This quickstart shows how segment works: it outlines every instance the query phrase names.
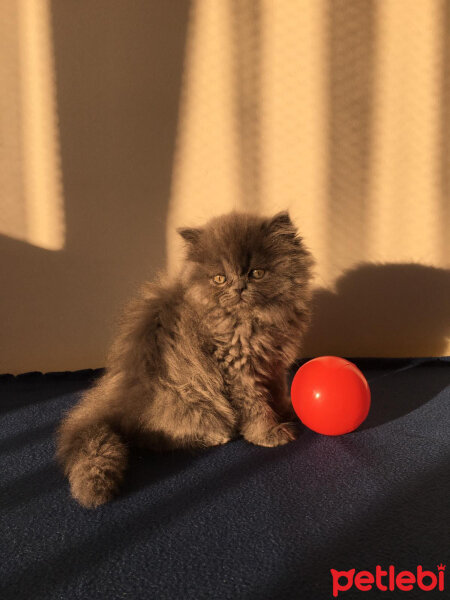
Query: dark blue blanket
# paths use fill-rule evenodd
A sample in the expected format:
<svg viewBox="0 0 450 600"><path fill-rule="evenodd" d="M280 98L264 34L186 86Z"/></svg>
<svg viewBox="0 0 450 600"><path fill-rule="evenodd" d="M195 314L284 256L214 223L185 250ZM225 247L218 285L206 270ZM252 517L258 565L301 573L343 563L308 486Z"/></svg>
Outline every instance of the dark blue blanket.
<svg viewBox="0 0 450 600"><path fill-rule="evenodd" d="M353 360L363 370L371 385L373 405L370 415L360 430L342 437L326 437L304 430L297 441L276 449L257 448L240 440L200 453L176 452L162 455L135 450L122 496L93 512L81 508L69 496L67 484L54 461L54 430L64 411L70 407L98 373L93 371L0 377L0 450L1 464L0 599L42 599L136 600L315 599L333 598L331 569L375 572L376 565L415 572L419 564L437 574L437 564L447 562L449 549L450 455L450 363L449 359ZM419 598L444 597L450 588L450 575L444 592L423 592L415 586L412 592L342 591L339 598Z"/></svg>

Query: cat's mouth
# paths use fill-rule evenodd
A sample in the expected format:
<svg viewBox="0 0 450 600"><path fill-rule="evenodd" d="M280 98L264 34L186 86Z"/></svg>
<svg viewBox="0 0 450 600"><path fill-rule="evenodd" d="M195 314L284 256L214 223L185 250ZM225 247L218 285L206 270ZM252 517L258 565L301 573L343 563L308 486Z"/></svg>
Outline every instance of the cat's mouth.
<svg viewBox="0 0 450 600"><path fill-rule="evenodd" d="M242 292L238 292L236 295L237 299L237 303L238 302L248 303L249 299L249 295L247 290L243 290Z"/></svg>
<svg viewBox="0 0 450 600"><path fill-rule="evenodd" d="M238 293L226 299L226 302L223 302L223 304L229 307L233 307L233 308L244 305L247 306L249 305L249 299L248 295L244 292L242 293Z"/></svg>
<svg viewBox="0 0 450 600"><path fill-rule="evenodd" d="M246 304L247 302L246 298L239 295L235 296L232 303L234 306L242 304Z"/></svg>

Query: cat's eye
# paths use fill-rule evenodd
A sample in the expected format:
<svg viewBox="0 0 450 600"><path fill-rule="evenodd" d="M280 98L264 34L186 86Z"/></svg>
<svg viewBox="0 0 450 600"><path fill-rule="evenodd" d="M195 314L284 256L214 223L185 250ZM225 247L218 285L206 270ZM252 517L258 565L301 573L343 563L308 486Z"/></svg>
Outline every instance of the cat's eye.
<svg viewBox="0 0 450 600"><path fill-rule="evenodd" d="M265 270L263 269L252 269L250 272L250 276L255 279L260 279L264 276L265 272Z"/></svg>
<svg viewBox="0 0 450 600"><path fill-rule="evenodd" d="M222 274L218 274L213 277L213 279L214 283L218 285L223 285L226 281L226 276Z"/></svg>

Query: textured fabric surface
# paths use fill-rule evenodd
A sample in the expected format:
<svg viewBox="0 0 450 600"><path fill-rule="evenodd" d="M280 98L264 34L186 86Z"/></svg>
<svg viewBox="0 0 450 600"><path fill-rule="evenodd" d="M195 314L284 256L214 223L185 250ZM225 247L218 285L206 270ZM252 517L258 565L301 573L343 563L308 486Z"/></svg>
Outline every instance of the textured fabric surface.
<svg viewBox="0 0 450 600"><path fill-rule="evenodd" d="M450 240L447 232L450 215L450 145L450 3L439 0L349 0L277 1L192 0L188 22L178 126L172 175L167 252L168 266L175 269L183 246L175 231L176 227L203 223L205 214L219 214L233 208L257 210L269 213L288 207L317 258L317 284L332 289L335 279L360 263L418 263L449 268ZM413 354L426 353L418 338ZM338 339L345 349L345 337Z"/></svg>
<svg viewBox="0 0 450 600"><path fill-rule="evenodd" d="M68 486L53 459L54 446L53 432L63 413L77 401L80 391L90 385L97 371L0 377L1 418L0 439L1 480L0 589L1 600L42 599L224 599L332 599L331 568L375 571L376 564L414 571L418 564L435 572L437 563L446 563L449 549L450 367L449 359L354 360L368 377L374 402L369 417L360 430L342 437L326 437L304 430L297 441L277 449L253 447L241 440L197 454L178 452L160 455L135 450L123 492L114 502L91 512L80 507L69 497ZM439 593L416 590L409 592L366 592L367 597L430 598ZM342 598L366 597L354 589L340 594Z"/></svg>

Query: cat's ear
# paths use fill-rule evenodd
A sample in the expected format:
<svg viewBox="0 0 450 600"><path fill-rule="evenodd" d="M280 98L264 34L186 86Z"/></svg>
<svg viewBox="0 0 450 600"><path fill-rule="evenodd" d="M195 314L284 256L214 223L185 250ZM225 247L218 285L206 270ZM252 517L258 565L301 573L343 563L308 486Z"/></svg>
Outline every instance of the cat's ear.
<svg viewBox="0 0 450 600"><path fill-rule="evenodd" d="M296 245L300 243L301 239L297 234L297 230L291 219L289 214L286 210L277 214L266 222L266 230L268 235L276 239L288 241Z"/></svg>
<svg viewBox="0 0 450 600"><path fill-rule="evenodd" d="M179 234L189 245L194 246L198 243L202 230L197 228L178 228L177 231Z"/></svg>
<svg viewBox="0 0 450 600"><path fill-rule="evenodd" d="M278 213L273 217L269 221L269 227L270 231L277 232L275 231L280 230L293 229L295 232L295 227L292 222L288 211L283 211Z"/></svg>

